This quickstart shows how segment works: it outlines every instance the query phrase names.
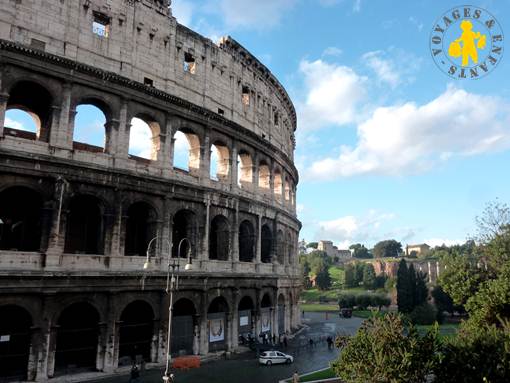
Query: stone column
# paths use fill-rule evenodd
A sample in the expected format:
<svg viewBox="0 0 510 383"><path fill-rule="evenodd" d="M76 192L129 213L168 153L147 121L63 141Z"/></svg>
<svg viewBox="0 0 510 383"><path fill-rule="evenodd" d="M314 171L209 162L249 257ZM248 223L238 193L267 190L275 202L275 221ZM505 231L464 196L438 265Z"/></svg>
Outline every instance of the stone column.
<svg viewBox="0 0 510 383"><path fill-rule="evenodd" d="M128 159L129 141L129 137L131 125L130 121L127 121L128 115L128 100L123 99L121 105L118 121L119 121L119 126L117 139L115 152L116 156L124 159Z"/></svg>
<svg viewBox="0 0 510 383"><path fill-rule="evenodd" d="M48 331L46 335L47 339L46 343L47 347L46 353L47 357L46 373L47 377L51 378L54 376L55 366L56 343L56 339L57 331L59 326L51 326ZM42 378L45 382L46 375Z"/></svg>
<svg viewBox="0 0 510 383"><path fill-rule="evenodd" d="M56 202L55 210L53 210L51 226L46 253L45 267L56 267L60 266L62 255L64 251L65 242L66 212L64 209L64 201L66 198L66 194L68 186L67 181L61 178L60 178L55 181L54 197L53 197Z"/></svg>
<svg viewBox="0 0 510 383"><path fill-rule="evenodd" d="M207 298L206 293L202 293L202 302L200 314L199 330L200 332L200 355L206 355L209 350L209 333L207 313Z"/></svg>
<svg viewBox="0 0 510 383"><path fill-rule="evenodd" d="M9 98L9 94L5 93L1 93L3 94L0 94L0 138L1 140L4 136L4 132L5 116L7 104Z"/></svg>
<svg viewBox="0 0 510 383"><path fill-rule="evenodd" d="M233 226L231 230L232 236L231 234L232 240L231 239L232 246L231 252L232 256L232 262L239 262L239 200L235 200L235 210Z"/></svg>
<svg viewBox="0 0 510 383"><path fill-rule="evenodd" d="M239 326L239 314L238 310L239 302L239 292L237 289L234 294L233 305L231 312L231 325L232 341L230 349L234 351L238 348Z"/></svg>
<svg viewBox="0 0 510 383"><path fill-rule="evenodd" d="M118 142L119 138L119 134L120 122L118 119L112 119L108 121L104 124L105 132L105 152L115 157L117 153L116 153L119 146Z"/></svg>
<svg viewBox="0 0 510 383"><path fill-rule="evenodd" d="M231 190L235 190L238 186L238 152L237 143L234 141L232 148L230 160L230 169L229 173L230 177Z"/></svg>
<svg viewBox="0 0 510 383"><path fill-rule="evenodd" d="M209 256L209 242L210 220L210 203L209 196L207 196L206 199L205 203L206 207L206 213L205 226L204 230L205 232L202 249L203 248L202 254L200 258L202 260L208 260Z"/></svg>
<svg viewBox="0 0 510 383"><path fill-rule="evenodd" d="M39 348L41 348L42 344L41 340L42 336L40 328L32 327L30 330L30 338L29 356L27 370L27 381L34 381L37 375L38 361Z"/></svg>
<svg viewBox="0 0 510 383"><path fill-rule="evenodd" d="M111 249L110 254L112 256L122 256L121 249L123 246L121 245L122 231L123 214L122 197L122 193L119 189L115 193L115 199L117 203L116 209L116 213L113 218L113 226L111 231L112 233L110 244L111 244L110 249Z"/></svg>
<svg viewBox="0 0 510 383"><path fill-rule="evenodd" d="M232 351L235 349L234 340L237 339L237 327L234 331L235 324L234 326L234 312L232 311L228 311L230 312L225 313L226 321L227 329L228 327L227 334L227 340L226 338L227 346L227 351Z"/></svg>
<svg viewBox="0 0 510 383"><path fill-rule="evenodd" d="M260 214L258 214L257 217L257 234L256 253L256 263L261 263L261 224L262 218Z"/></svg>
<svg viewBox="0 0 510 383"><path fill-rule="evenodd" d="M209 132L207 129L204 136L204 140L200 148L200 162L199 177L203 179L210 179L210 162L211 152ZM197 149L195 148L191 148L190 153L190 159L191 157L191 152ZM190 174L192 171L191 166L190 168Z"/></svg>
<svg viewBox="0 0 510 383"><path fill-rule="evenodd" d="M153 323L153 334L151 343L150 354L150 359L148 362L154 363L158 362L159 337L158 335L159 333L160 321L158 320L154 320Z"/></svg>
<svg viewBox="0 0 510 383"><path fill-rule="evenodd" d="M106 349L107 327L107 323L101 322L99 323L98 340L97 344L96 365L96 369L99 371L105 371L105 353Z"/></svg>

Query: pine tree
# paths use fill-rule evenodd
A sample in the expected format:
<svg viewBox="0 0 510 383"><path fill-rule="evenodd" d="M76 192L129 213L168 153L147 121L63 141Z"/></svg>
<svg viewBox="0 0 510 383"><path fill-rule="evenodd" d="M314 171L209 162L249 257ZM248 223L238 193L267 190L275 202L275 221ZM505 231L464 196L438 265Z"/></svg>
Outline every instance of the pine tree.
<svg viewBox="0 0 510 383"><path fill-rule="evenodd" d="M352 265L348 264L345 266L344 283L344 287L349 288L355 287L356 286L355 281L354 269Z"/></svg>
<svg viewBox="0 0 510 383"><path fill-rule="evenodd" d="M319 289L321 290L325 290L331 287L331 277L330 277L328 268L326 265L322 265L319 270L316 276L316 283Z"/></svg>
<svg viewBox="0 0 510 383"><path fill-rule="evenodd" d="M372 264L369 263L365 265L363 273L363 285L365 289L369 290L373 290L375 287L376 281L376 277L374 268Z"/></svg>
<svg viewBox="0 0 510 383"><path fill-rule="evenodd" d="M413 308L413 297L410 285L409 271L406 264L405 260L402 259L399 264L399 267L397 273L397 282L396 286L397 294L397 299L398 311L404 313L410 313Z"/></svg>
<svg viewBox="0 0 510 383"><path fill-rule="evenodd" d="M416 279L415 300L415 306L418 306L426 302L428 297L428 288L426 282L426 275L421 272L417 272L416 275Z"/></svg>
<svg viewBox="0 0 510 383"><path fill-rule="evenodd" d="M411 264L408 267L408 286L411 305L410 311L412 311L417 305L417 277L415 269L413 263L409 263Z"/></svg>

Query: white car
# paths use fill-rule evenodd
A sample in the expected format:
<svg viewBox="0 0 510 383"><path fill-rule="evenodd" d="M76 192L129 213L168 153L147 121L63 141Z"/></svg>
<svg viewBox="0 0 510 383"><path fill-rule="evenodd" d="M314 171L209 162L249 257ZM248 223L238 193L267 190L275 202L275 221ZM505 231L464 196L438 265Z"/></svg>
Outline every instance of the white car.
<svg viewBox="0 0 510 383"><path fill-rule="evenodd" d="M265 365L270 366L273 364L283 364L281 363L289 364L293 362L293 356L286 354L283 353L279 351L265 351L260 354L259 359L259 363Z"/></svg>

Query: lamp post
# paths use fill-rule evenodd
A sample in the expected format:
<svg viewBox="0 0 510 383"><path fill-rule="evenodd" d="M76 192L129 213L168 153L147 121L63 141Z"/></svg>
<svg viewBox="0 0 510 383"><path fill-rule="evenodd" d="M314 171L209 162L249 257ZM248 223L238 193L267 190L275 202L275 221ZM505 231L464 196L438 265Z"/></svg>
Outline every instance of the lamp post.
<svg viewBox="0 0 510 383"><path fill-rule="evenodd" d="M192 269L191 251L191 242L186 238L182 238L179 242L177 249L177 260L171 258L171 249L172 247L168 239L164 238L168 246L167 271L166 286L165 290L168 295L169 293L169 310L167 340L165 372L163 378L164 383L170 382L170 377L169 373L171 357L171 335L173 307L173 294L178 288L179 282L180 254L182 245L185 241L188 247L187 262L184 268L185 272ZM146 261L143 266L146 271L150 266L150 248L153 242L159 238L155 237L151 239L148 245L146 253Z"/></svg>

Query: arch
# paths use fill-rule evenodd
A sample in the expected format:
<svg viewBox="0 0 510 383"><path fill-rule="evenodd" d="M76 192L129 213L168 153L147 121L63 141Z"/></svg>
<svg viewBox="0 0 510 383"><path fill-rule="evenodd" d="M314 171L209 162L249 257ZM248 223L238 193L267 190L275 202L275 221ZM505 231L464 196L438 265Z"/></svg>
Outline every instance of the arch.
<svg viewBox="0 0 510 383"><path fill-rule="evenodd" d="M255 253L255 231L253 226L251 222L247 220L241 222L239 229L238 239L239 253L239 260L242 262L253 262Z"/></svg>
<svg viewBox="0 0 510 383"><path fill-rule="evenodd" d="M74 121L73 140L73 149L84 150L94 152L104 152L106 145L106 127L107 119L105 111L107 108L101 101L93 99L88 99L83 101L83 103L77 105L76 109L76 113Z"/></svg>
<svg viewBox="0 0 510 383"><path fill-rule="evenodd" d="M171 341L171 346L172 354L182 355L184 353L189 355L193 353L193 347L195 336L198 335L198 328L194 327L198 325L197 314L196 308L193 302L189 299L185 298L181 298L176 301L173 306L172 332Z"/></svg>
<svg viewBox="0 0 510 383"><path fill-rule="evenodd" d="M272 301L271 296L269 293L265 293L262 298L261 301L261 305L260 303L261 308L267 308L272 307Z"/></svg>
<svg viewBox="0 0 510 383"><path fill-rule="evenodd" d="M216 260L222 260L224 261L229 260L230 246L230 231L229 224L227 218L222 215L216 215L211 222L209 237L209 259Z"/></svg>
<svg viewBox="0 0 510 383"><path fill-rule="evenodd" d="M278 322L278 333L282 335L285 331L285 326L286 322L285 313L286 309L285 298L283 294L279 294L277 304L278 304L277 308Z"/></svg>
<svg viewBox="0 0 510 383"><path fill-rule="evenodd" d="M128 154L133 158L138 159L143 159L155 161L158 159L158 153L160 149L160 139L161 129L159 123L149 116L143 114L139 114L131 119L130 123L131 125L130 130Z"/></svg>
<svg viewBox="0 0 510 383"><path fill-rule="evenodd" d="M95 197L88 195L77 195L71 199L69 209L66 233L65 242L65 253L103 254L103 228L102 215L100 205L100 201Z"/></svg>
<svg viewBox="0 0 510 383"><path fill-rule="evenodd" d="M151 349L154 332L154 313L150 304L141 300L136 300L127 305L122 312L120 319L119 340L119 363L120 365L133 363L141 358L147 362L151 362Z"/></svg>
<svg viewBox="0 0 510 383"><path fill-rule="evenodd" d="M156 223L156 213L153 207L144 202L135 202L128 208L127 215L126 233L125 240L125 255L145 256L148 244L151 239L154 238L157 232Z"/></svg>
<svg viewBox="0 0 510 383"><path fill-rule="evenodd" d="M20 109L23 107L14 107L5 111L5 115L4 126L11 135L15 135L19 137L30 139L37 139L37 135L41 124L40 118L35 114L25 109Z"/></svg>
<svg viewBox="0 0 510 383"><path fill-rule="evenodd" d="M273 242L273 235L271 230L268 224L264 224L261 229L261 261L264 263L271 263L272 258Z"/></svg>
<svg viewBox="0 0 510 383"><path fill-rule="evenodd" d="M211 152L210 163L210 178L214 180L223 181L227 180L230 172L230 157L229 148L225 145L219 142L215 142L211 147L210 154Z"/></svg>
<svg viewBox="0 0 510 383"><path fill-rule="evenodd" d="M278 230L277 233L276 239L277 245L277 259L278 263L283 264L284 264L285 255L286 247L285 238L282 230Z"/></svg>
<svg viewBox="0 0 510 383"><path fill-rule="evenodd" d="M228 347L227 342L228 336L227 332L228 328L227 319L227 314L229 310L228 304L226 300L222 295L212 300L208 307L207 316L209 331L209 351L217 351L224 350Z"/></svg>
<svg viewBox="0 0 510 383"><path fill-rule="evenodd" d="M89 302L78 302L66 307L61 313L58 320L58 325L56 341L55 364L55 369L57 372L66 373L76 369L95 369L96 365L97 348L99 335L99 315L97 310Z"/></svg>
<svg viewBox="0 0 510 383"><path fill-rule="evenodd" d="M28 364L30 351L31 337L30 329L32 325L32 318L29 312L23 308L17 305L8 304L0 306L0 334L4 340L0 344L0 381L9 380L13 379L23 381L27 379Z"/></svg>
<svg viewBox="0 0 510 383"><path fill-rule="evenodd" d="M237 181L239 186L245 187L249 184L253 184L253 162L251 156L248 152L244 151L240 151L238 155L237 161L238 171L238 179Z"/></svg>
<svg viewBox="0 0 510 383"><path fill-rule="evenodd" d="M258 184L259 188L266 189L270 189L270 170L268 165L263 161L259 164L259 175Z"/></svg>
<svg viewBox="0 0 510 383"><path fill-rule="evenodd" d="M272 306L273 306L271 297L269 293L265 293L262 298L260 305L261 309L260 308L261 318L261 332L270 334L272 330Z"/></svg>
<svg viewBox="0 0 510 383"><path fill-rule="evenodd" d="M200 141L199 136L189 129L180 129L174 135L174 147L173 166L175 168L191 172L198 171L200 167Z"/></svg>
<svg viewBox="0 0 510 383"><path fill-rule="evenodd" d="M285 199L286 201L290 201L291 199L291 185L290 181L286 176L285 181Z"/></svg>
<svg viewBox="0 0 510 383"><path fill-rule="evenodd" d="M252 337L253 327L252 318L255 307L252 298L249 296L244 296L240 301L238 307L238 332L240 336L248 338Z"/></svg>
<svg viewBox="0 0 510 383"><path fill-rule="evenodd" d="M188 254L189 250L194 258L194 245L196 236L195 235L195 227L196 219L195 215L192 211L185 209L181 209L173 216L172 235L172 257L176 258L177 257L186 258ZM190 241L183 241L180 247L180 255L179 252L179 245L182 239L186 238ZM188 247L191 243L191 248Z"/></svg>
<svg viewBox="0 0 510 383"><path fill-rule="evenodd" d="M274 191L275 195L280 197L281 198L283 189L283 183L282 174L280 170L279 169L275 169L274 174ZM277 200L281 203L281 199Z"/></svg>
<svg viewBox="0 0 510 383"><path fill-rule="evenodd" d="M19 81L11 88L6 110L13 109L21 110L27 113L33 118L36 125L35 139L47 142L49 139L49 133L52 121L52 110L53 98L49 91L40 84L30 81Z"/></svg>
<svg viewBox="0 0 510 383"><path fill-rule="evenodd" d="M0 226L0 250L29 251L39 251L41 242L41 232L43 201L41 195L32 189L22 186L13 186L0 192L0 219L2 223Z"/></svg>

